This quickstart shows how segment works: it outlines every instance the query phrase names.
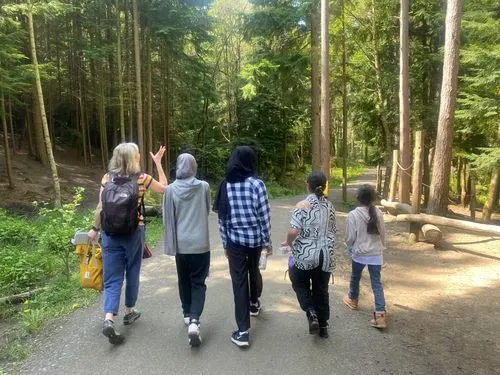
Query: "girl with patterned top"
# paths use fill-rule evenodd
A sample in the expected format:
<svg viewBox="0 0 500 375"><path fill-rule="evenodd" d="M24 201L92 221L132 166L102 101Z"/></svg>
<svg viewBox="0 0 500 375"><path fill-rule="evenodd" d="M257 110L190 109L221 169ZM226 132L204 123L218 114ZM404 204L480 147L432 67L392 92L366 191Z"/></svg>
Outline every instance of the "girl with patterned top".
<svg viewBox="0 0 500 375"><path fill-rule="evenodd" d="M149 175L141 172L139 147L134 143L121 143L114 149L112 158L109 163L109 171L102 178L98 204L95 217L94 225L87 235L92 242L97 241L101 229L103 206L103 192L108 184L123 183L137 180L137 220L133 221L133 229L137 222L137 227L127 234L106 233L106 229L102 231L103 284L104 282L103 299L105 318L102 331L112 344L119 344L124 342L124 338L116 330L114 324L114 318L118 313L123 280L126 279L125 300L125 315L123 319L125 325L131 324L140 317L140 312L134 308L138 295L140 269L144 246L144 226L143 217L140 209L144 193L149 189L159 193L163 193L168 184L161 162L166 147L161 146L156 154L150 153L159 174L159 182ZM136 196L130 194L131 198Z"/></svg>
<svg viewBox="0 0 500 375"><path fill-rule="evenodd" d="M334 206L323 194L326 187L326 176L321 172L312 172L307 179L307 189L309 193L305 200L298 203L292 214L286 240L281 246L290 246L292 250L292 261L289 270L290 278L299 303L302 309L306 314L308 321L310 334L318 333L320 337L328 338L328 321L330 316L328 285L332 273L336 267L334 252L336 229L336 220Z"/></svg>

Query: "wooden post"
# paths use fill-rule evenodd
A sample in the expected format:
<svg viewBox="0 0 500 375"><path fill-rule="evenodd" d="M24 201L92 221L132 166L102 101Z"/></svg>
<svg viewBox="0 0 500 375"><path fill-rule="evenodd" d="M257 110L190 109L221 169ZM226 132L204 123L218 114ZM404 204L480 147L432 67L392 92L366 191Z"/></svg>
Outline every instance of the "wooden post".
<svg viewBox="0 0 500 375"><path fill-rule="evenodd" d="M476 175L475 171L471 169L470 172L470 212L471 218L474 222L475 221L476 207L476 186L475 188L476 182Z"/></svg>
<svg viewBox="0 0 500 375"><path fill-rule="evenodd" d="M399 154L399 150L393 150L393 162L391 174L390 185L389 197L389 201L395 201L396 197L397 186L398 166Z"/></svg>
<svg viewBox="0 0 500 375"><path fill-rule="evenodd" d="M420 130L415 133L415 143L413 161L414 159L412 178L412 191L411 204L414 209L416 213L420 213L421 202L422 188L422 179L423 161L422 163L423 148L422 150L424 139L423 132ZM420 230L420 224L416 223L411 223L410 228L410 242L417 242Z"/></svg>
<svg viewBox="0 0 500 375"><path fill-rule="evenodd" d="M378 164L377 169L377 192L379 196L382 196L383 192L382 191L382 169L380 164Z"/></svg>

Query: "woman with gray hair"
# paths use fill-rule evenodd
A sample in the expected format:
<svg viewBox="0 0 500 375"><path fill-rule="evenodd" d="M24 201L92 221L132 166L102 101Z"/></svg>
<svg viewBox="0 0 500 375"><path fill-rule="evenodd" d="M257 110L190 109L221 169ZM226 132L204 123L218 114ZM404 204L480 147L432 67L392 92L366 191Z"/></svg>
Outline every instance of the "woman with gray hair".
<svg viewBox="0 0 500 375"><path fill-rule="evenodd" d="M205 281L209 271L210 259L210 250L208 224L208 216L210 208L210 194L209 183L196 179L197 165L195 158L191 154L183 153L177 158L176 175L176 180L168 186L164 197L163 218L165 229L165 250L166 254L175 256L177 269L179 293L184 317L184 322L188 327L189 345L198 347L201 343L200 326L200 317L204 308L206 288Z"/></svg>
<svg viewBox="0 0 500 375"><path fill-rule="evenodd" d="M144 219L141 207L145 192L150 189L159 193L163 193L168 184L167 178L163 170L161 162L166 148L161 146L156 154L149 152L158 172L159 181L141 171L141 157L138 146L134 143L121 143L114 149L107 173L102 177L98 203L93 227L87 234L92 243L98 240L99 232L102 232L103 285L104 283L103 300L105 317L102 331L112 344L120 344L124 342L124 338L115 328L114 320L119 311L120 299L124 279L126 280L125 297L125 314L123 318L123 324L129 325L135 322L142 314L134 307L138 297L141 263L145 240Z"/></svg>

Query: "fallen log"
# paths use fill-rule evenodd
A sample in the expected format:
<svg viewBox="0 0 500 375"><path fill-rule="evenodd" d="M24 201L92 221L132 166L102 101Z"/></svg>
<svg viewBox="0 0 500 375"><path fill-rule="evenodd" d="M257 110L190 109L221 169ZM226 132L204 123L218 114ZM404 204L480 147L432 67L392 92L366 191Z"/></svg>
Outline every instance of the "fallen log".
<svg viewBox="0 0 500 375"><path fill-rule="evenodd" d="M44 291L47 288L45 287L41 288L39 288L26 292L14 295L3 297L0 298L0 304L13 304L18 303L30 298L40 292Z"/></svg>
<svg viewBox="0 0 500 375"><path fill-rule="evenodd" d="M421 227L422 235L425 241L435 244L438 244L442 239L442 233L440 229L436 226L432 224L425 224Z"/></svg>
<svg viewBox="0 0 500 375"><path fill-rule="evenodd" d="M495 225L483 224L447 218L433 215L425 214L401 214L396 217L398 222L417 222L425 224L429 224L453 227L459 229L468 230L480 233L491 235L495 235L500 236L500 226Z"/></svg>
<svg viewBox="0 0 500 375"><path fill-rule="evenodd" d="M396 216L402 214L413 214L415 213L415 209L411 206L408 204L396 202L388 201L384 199L381 200L381 205L387 208L387 210L391 215Z"/></svg>

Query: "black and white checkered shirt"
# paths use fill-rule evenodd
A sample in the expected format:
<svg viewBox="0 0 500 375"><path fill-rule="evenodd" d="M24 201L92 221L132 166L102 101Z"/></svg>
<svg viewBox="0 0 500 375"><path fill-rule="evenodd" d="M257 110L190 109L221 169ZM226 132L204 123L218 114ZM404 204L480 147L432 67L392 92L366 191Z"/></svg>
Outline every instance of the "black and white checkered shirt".
<svg viewBox="0 0 500 375"><path fill-rule="evenodd" d="M227 248L228 238L232 243L251 248L267 248L270 244L270 207L266 187L263 181L257 178L249 177L243 182L231 183L227 183L227 188L228 198L230 205L230 217L225 222L219 219L219 228L224 247Z"/></svg>

